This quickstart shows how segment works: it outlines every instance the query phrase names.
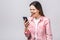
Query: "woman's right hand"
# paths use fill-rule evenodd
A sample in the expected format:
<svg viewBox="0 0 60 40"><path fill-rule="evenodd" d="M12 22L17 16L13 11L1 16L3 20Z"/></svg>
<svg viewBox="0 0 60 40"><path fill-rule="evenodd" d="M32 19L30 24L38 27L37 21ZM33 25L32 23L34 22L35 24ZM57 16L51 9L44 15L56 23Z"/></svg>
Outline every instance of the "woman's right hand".
<svg viewBox="0 0 60 40"><path fill-rule="evenodd" d="M24 22L25 28L28 28L29 24L28 20L27 23L25 19Z"/></svg>
<svg viewBox="0 0 60 40"><path fill-rule="evenodd" d="M28 29L29 24L28 20L27 23L25 19L24 22L25 28L25 32L24 32L26 37L29 39L31 38L31 33Z"/></svg>

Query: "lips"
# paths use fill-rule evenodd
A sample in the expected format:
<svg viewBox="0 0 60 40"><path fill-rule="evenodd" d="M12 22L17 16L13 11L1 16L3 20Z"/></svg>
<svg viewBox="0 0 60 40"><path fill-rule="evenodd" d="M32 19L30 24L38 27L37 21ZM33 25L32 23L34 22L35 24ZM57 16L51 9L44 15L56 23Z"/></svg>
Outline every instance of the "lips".
<svg viewBox="0 0 60 40"><path fill-rule="evenodd" d="M36 13L32 13L31 16L32 16Z"/></svg>

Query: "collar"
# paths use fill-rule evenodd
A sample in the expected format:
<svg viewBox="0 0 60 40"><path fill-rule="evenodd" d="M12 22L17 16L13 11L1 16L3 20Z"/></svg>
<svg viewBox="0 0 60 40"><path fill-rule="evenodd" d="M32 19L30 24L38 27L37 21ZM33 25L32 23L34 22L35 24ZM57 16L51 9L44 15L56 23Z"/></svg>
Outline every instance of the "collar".
<svg viewBox="0 0 60 40"><path fill-rule="evenodd" d="M39 24L42 20L43 22L43 17L42 15L39 19ZM34 22L33 19L35 18L31 17L31 21Z"/></svg>

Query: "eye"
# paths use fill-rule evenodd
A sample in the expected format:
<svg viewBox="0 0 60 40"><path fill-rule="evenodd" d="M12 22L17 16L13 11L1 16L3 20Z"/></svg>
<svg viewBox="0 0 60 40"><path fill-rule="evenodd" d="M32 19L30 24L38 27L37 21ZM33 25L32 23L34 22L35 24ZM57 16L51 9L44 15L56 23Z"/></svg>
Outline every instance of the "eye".
<svg viewBox="0 0 60 40"><path fill-rule="evenodd" d="M34 10L36 9L31 9Z"/></svg>
<svg viewBox="0 0 60 40"><path fill-rule="evenodd" d="M32 10L36 10L34 9L29 9Z"/></svg>

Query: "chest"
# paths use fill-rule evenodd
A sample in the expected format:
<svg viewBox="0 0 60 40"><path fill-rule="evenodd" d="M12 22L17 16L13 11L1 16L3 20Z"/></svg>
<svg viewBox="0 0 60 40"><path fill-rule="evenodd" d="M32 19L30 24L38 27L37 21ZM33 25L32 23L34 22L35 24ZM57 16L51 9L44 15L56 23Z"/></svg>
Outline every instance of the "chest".
<svg viewBox="0 0 60 40"><path fill-rule="evenodd" d="M45 25L43 20L42 22L36 22L38 23L30 22L30 28L34 29L37 28L37 30L44 30L45 29Z"/></svg>

